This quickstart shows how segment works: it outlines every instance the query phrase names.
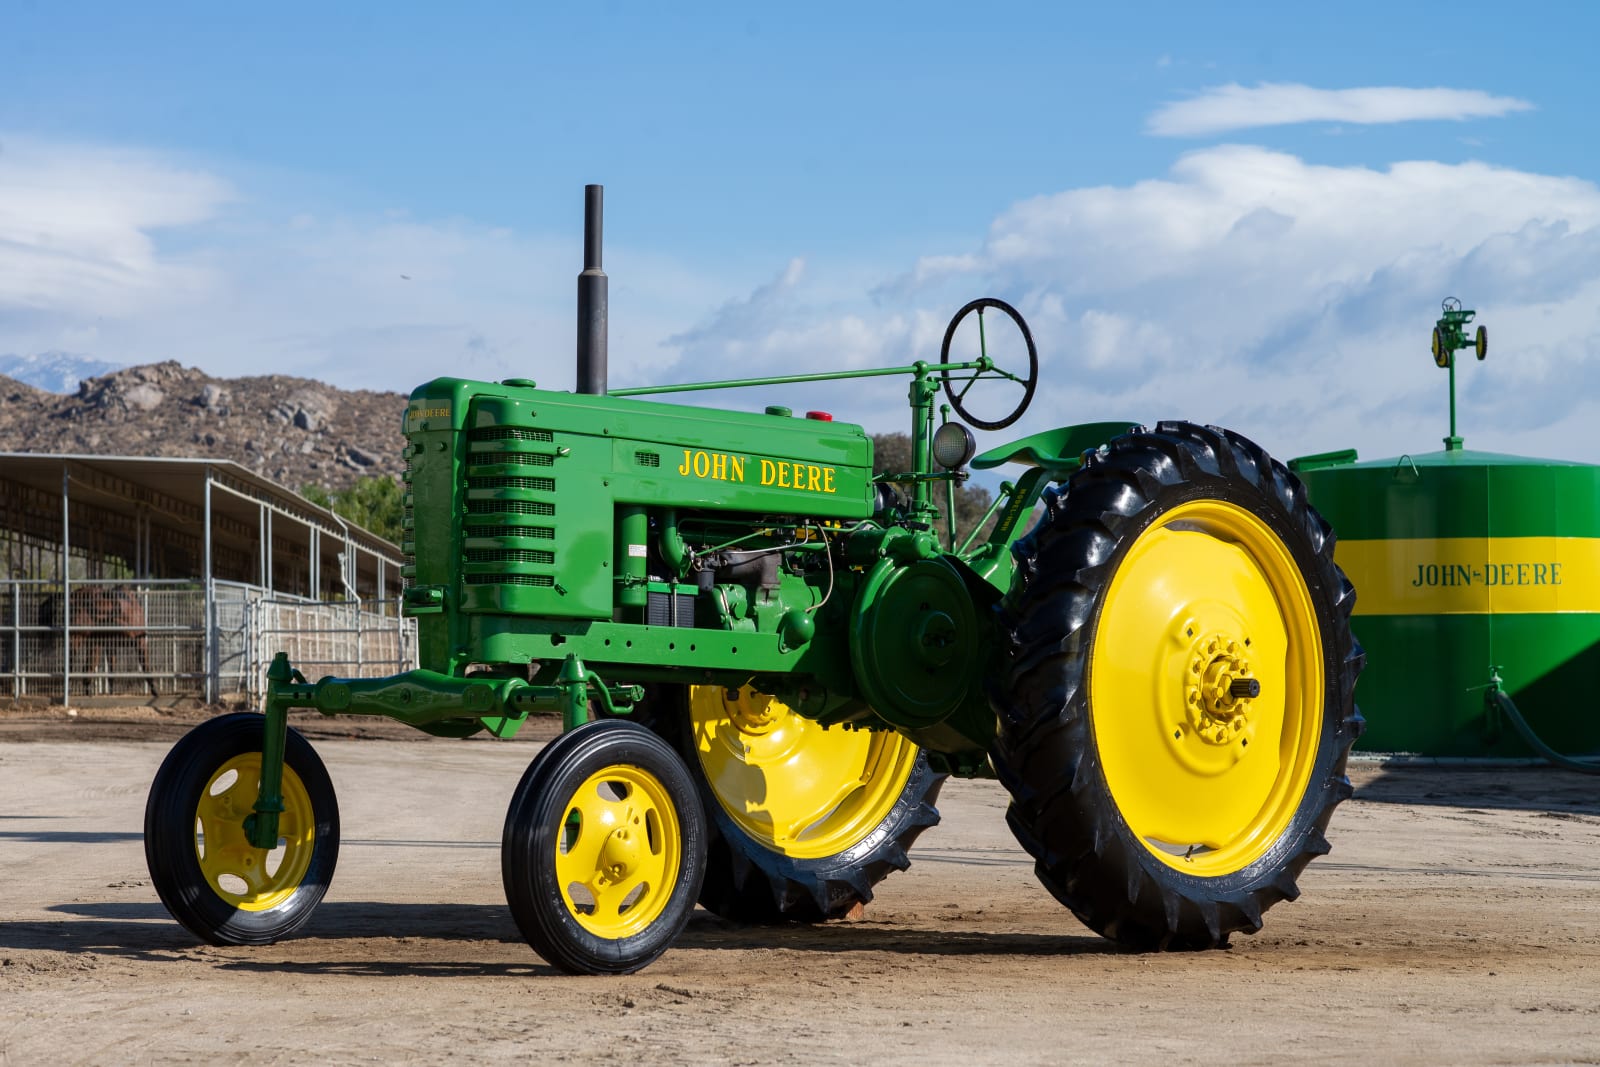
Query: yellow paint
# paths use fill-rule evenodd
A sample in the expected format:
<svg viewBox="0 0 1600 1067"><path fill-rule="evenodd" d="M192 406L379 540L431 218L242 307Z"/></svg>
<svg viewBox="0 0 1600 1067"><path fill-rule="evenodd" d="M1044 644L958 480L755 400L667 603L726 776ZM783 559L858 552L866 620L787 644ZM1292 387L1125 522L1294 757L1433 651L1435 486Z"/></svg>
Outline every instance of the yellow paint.
<svg viewBox="0 0 1600 1067"><path fill-rule="evenodd" d="M1600 538L1518 537L1340 541L1334 557L1357 589L1356 615L1583 613L1600 613Z"/></svg>
<svg viewBox="0 0 1600 1067"><path fill-rule="evenodd" d="M597 936L616 940L639 934L659 918L670 901L682 862L680 822L671 799L662 783L646 769L631 765L613 765L593 774L575 791L567 806L554 857L555 870L565 906L580 925Z"/></svg>
<svg viewBox="0 0 1600 1067"><path fill-rule="evenodd" d="M1316 614L1305 581L1283 542L1257 516L1231 503L1207 498L1175 506L1137 537L1118 566L1104 598L1091 650L1088 712L1107 785L1124 820L1155 857L1179 871L1201 877L1231 875L1264 856L1286 832L1310 784L1325 707L1323 654ZM1230 678L1254 678L1261 688L1257 697L1233 701L1216 696Z"/></svg>
<svg viewBox="0 0 1600 1067"><path fill-rule="evenodd" d="M244 820L252 813L260 784L261 753L247 753L228 760L213 773L197 804L196 854L208 885L223 900L243 911L267 911L285 902L298 889L308 869L315 842L315 815L308 791L292 767L284 766L281 789L285 811L279 816L280 849L264 850L252 846L245 834Z"/></svg>
<svg viewBox="0 0 1600 1067"><path fill-rule="evenodd" d="M408 429L414 428L411 424L434 418L441 418L448 419L451 414L451 408L449 404L444 404L430 407L424 406L412 406L407 410Z"/></svg>
<svg viewBox="0 0 1600 1067"><path fill-rule="evenodd" d="M746 687L731 701L721 686L696 686L691 689L691 724L701 768L720 806L749 837L767 848L801 860L836 856L862 841L885 820L904 791L916 763L917 747L901 735L885 731L827 729L795 712L779 700Z"/></svg>
<svg viewBox="0 0 1600 1067"><path fill-rule="evenodd" d="M795 461L760 459L759 464L759 484L764 487L773 487L813 493L834 494L836 470L832 467ZM733 454L684 449L682 462L675 469L680 476L713 481L746 482L746 457Z"/></svg>

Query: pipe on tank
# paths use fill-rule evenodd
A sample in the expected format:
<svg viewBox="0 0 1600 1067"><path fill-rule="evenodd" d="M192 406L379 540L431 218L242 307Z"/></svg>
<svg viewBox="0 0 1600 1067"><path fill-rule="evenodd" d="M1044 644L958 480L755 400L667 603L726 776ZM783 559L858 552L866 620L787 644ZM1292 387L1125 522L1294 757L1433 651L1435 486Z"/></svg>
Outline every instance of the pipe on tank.
<svg viewBox="0 0 1600 1067"><path fill-rule="evenodd" d="M1497 710L1511 722L1516 731L1530 748L1556 767L1590 775L1600 775L1600 763L1579 759L1559 753L1538 736L1524 717L1509 694L1502 689L1498 673L1493 673L1489 684L1485 689L1485 699L1486 709Z"/></svg>
<svg viewBox="0 0 1600 1067"><path fill-rule="evenodd" d="M607 391L608 305L608 279L602 268L603 186L589 183L585 188L584 268L578 277L576 375L576 391L581 394L604 395Z"/></svg>

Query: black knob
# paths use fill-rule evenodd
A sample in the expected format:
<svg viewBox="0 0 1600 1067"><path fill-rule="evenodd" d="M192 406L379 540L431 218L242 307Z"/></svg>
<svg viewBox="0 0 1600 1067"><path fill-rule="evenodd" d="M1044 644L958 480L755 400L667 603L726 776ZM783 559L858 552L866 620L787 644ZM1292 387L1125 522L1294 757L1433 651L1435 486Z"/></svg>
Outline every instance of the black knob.
<svg viewBox="0 0 1600 1067"><path fill-rule="evenodd" d="M1255 678L1237 678L1232 681L1229 690L1230 695L1235 698L1254 698L1259 696L1261 689L1260 684Z"/></svg>

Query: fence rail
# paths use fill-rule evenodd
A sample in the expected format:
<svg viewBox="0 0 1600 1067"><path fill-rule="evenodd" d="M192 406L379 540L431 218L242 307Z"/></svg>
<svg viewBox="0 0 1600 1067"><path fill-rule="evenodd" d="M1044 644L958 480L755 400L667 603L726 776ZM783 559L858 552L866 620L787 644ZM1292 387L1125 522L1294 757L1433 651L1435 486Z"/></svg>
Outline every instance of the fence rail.
<svg viewBox="0 0 1600 1067"><path fill-rule="evenodd" d="M154 580L76 580L65 584L50 580L0 579L0 698L44 697L64 702L83 697L123 697L141 699L176 696L215 698L227 694L262 695L265 669L276 651L285 651L304 673L362 676L396 673L416 666L415 622L400 616L397 601L312 601L240 583Z"/></svg>

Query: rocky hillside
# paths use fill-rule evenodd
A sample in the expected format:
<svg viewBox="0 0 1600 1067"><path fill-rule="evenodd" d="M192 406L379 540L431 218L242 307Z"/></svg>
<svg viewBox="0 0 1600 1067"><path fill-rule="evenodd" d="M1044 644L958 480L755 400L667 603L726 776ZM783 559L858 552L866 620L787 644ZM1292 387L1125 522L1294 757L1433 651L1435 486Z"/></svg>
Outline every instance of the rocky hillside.
<svg viewBox="0 0 1600 1067"><path fill-rule="evenodd" d="M221 380L171 361L124 369L82 381L76 394L63 397L0 375L0 451L215 458L235 461L292 489L315 482L331 490L343 488L365 476L400 473L403 467L401 424L406 398L400 393L341 390L313 380L274 375Z"/></svg>

